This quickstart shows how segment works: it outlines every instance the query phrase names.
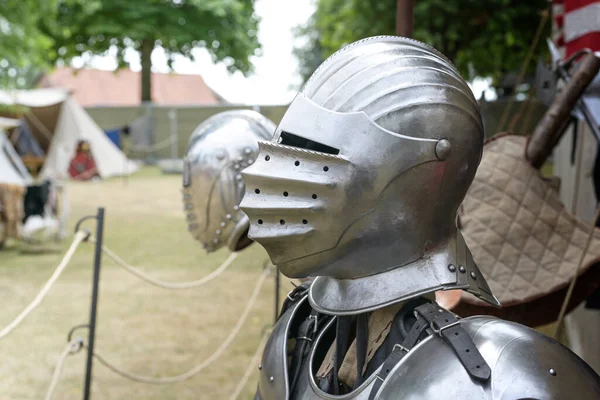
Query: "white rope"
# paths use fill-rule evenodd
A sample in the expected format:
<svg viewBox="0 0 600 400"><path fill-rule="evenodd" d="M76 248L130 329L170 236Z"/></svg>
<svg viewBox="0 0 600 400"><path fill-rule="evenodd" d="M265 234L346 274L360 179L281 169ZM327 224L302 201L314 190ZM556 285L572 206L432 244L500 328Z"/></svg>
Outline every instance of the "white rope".
<svg viewBox="0 0 600 400"><path fill-rule="evenodd" d="M151 145L141 147L137 147L133 146L131 148L132 151L137 152L144 152L148 153L154 151L161 150L168 147L170 145L174 142L174 136L170 136L169 138L158 143Z"/></svg>
<svg viewBox="0 0 600 400"><path fill-rule="evenodd" d="M63 365L66 358L69 354L73 354L80 349L81 343L78 339L74 339L68 343L63 351L60 356L54 371L53 377L46 395L44 400L50 400L53 398L55 390L61 375Z"/></svg>
<svg viewBox="0 0 600 400"><path fill-rule="evenodd" d="M256 351L247 368L241 380L238 384L235 390L231 396L230 395L230 400L236 400L239 396L245 387L252 373L255 369L259 359L262 353L267 340L270 336L267 334L265 334L259 344Z"/></svg>
<svg viewBox="0 0 600 400"><path fill-rule="evenodd" d="M239 333L260 293L260 290L269 274L269 269L265 269L258 280L246 307L238 321L229 335L216 351L203 362L184 373L176 376L160 378L151 377L138 375L124 371L108 361L97 352L94 352L94 357L103 365L117 374L123 377L134 381L151 384L170 384L184 381L196 375L216 361L229 346Z"/></svg>
<svg viewBox="0 0 600 400"><path fill-rule="evenodd" d="M558 336L566 313L567 308L571 299L575 285L578 279L581 269L584 264L585 257L588 253L589 248L596 229L595 227L600 217L600 204L597 204L592 227L589 234L584 248L581 255L578 266L569 285L559 313L552 337L558 340Z"/></svg>
<svg viewBox="0 0 600 400"><path fill-rule="evenodd" d="M199 287L221 275L232 263L237 257L239 253L235 252L231 253L229 257L215 270L206 276L198 280L186 282L166 282L158 280L149 276L140 270L128 264L107 247L103 245L102 248L103 253L105 254L120 266L132 274L152 285L167 289L187 289ZM90 236L89 241L95 244L95 237Z"/></svg>
<svg viewBox="0 0 600 400"><path fill-rule="evenodd" d="M74 240L60 263L50 278L36 297L23 311L20 315L15 318L11 323L0 332L0 339L2 339L10 333L40 304L51 288L68 264L80 243L84 240L87 234L81 231L76 233Z"/></svg>

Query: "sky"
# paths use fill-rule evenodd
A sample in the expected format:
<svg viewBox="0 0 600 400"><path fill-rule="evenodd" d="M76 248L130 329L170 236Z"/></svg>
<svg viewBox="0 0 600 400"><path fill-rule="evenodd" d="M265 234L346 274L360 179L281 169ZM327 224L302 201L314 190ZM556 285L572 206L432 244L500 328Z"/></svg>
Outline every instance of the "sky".
<svg viewBox="0 0 600 400"><path fill-rule="evenodd" d="M195 62L181 56L177 57L173 65L174 72L185 74L200 74L208 85L228 101L235 104L267 105L276 104L288 104L294 97L297 92L296 87L302 82L297 70L297 61L292 52L295 42L293 28L307 21L315 8L313 0L256 0L255 10L261 19L258 35L263 51L262 56L250 58L255 67L255 73L246 78L240 73L229 74L223 64L214 64L208 52L203 49L194 49ZM96 56L74 60L73 66L82 67L87 60L93 68L114 70L117 65L114 54L101 57ZM169 72L165 55L161 48L156 48L152 55L153 72ZM130 64L130 68L138 72L141 68L139 56L134 50L126 52L126 59ZM471 85L477 99L489 86L489 80L476 79ZM491 100L496 96L488 90L485 94L487 99Z"/></svg>

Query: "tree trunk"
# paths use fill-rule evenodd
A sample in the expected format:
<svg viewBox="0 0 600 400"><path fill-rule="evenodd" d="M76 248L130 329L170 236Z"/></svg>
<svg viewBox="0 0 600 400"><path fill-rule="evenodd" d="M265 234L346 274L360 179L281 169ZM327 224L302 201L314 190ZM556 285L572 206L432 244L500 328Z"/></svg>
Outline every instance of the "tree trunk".
<svg viewBox="0 0 600 400"><path fill-rule="evenodd" d="M151 87L151 66L152 68L151 54L154 48L154 39L149 38L143 40L141 46L141 102L152 102Z"/></svg>

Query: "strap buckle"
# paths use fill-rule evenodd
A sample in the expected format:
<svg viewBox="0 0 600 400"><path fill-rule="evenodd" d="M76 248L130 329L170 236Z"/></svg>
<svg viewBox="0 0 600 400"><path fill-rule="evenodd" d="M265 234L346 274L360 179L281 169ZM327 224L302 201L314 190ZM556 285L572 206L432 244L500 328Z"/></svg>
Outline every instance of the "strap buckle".
<svg viewBox="0 0 600 400"><path fill-rule="evenodd" d="M410 350L404 346L400 344L396 343L398 344L394 344L392 351L396 350L396 348L397 348L406 353L408 353Z"/></svg>
<svg viewBox="0 0 600 400"><path fill-rule="evenodd" d="M317 333L318 321L318 315L314 314L315 315L311 314L310 316L309 314L309 320L314 319L313 330L313 334L315 334Z"/></svg>
<svg viewBox="0 0 600 400"><path fill-rule="evenodd" d="M435 321L432 320L429 325L432 331L436 334L442 337L442 332L447 329L455 326L460 325L460 320L456 320L455 322L445 325L441 327L438 326L436 327Z"/></svg>

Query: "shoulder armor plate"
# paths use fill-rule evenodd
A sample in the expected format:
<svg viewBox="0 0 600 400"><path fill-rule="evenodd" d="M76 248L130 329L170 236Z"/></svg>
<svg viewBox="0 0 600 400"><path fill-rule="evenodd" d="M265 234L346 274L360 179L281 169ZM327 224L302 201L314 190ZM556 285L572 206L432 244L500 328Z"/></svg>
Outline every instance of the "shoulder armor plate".
<svg viewBox="0 0 600 400"><path fill-rule="evenodd" d="M461 320L461 324L471 337L487 363L492 369L491 378L485 383L476 382L472 380L450 347L437 335L430 336L417 345L397 364L381 387L376 399L381 400L401 399L412 400L451 398L502 400L529 399L565 399L570 398L582 400L600 399L600 377L582 360L561 344L528 327L490 317L479 316Z"/></svg>

